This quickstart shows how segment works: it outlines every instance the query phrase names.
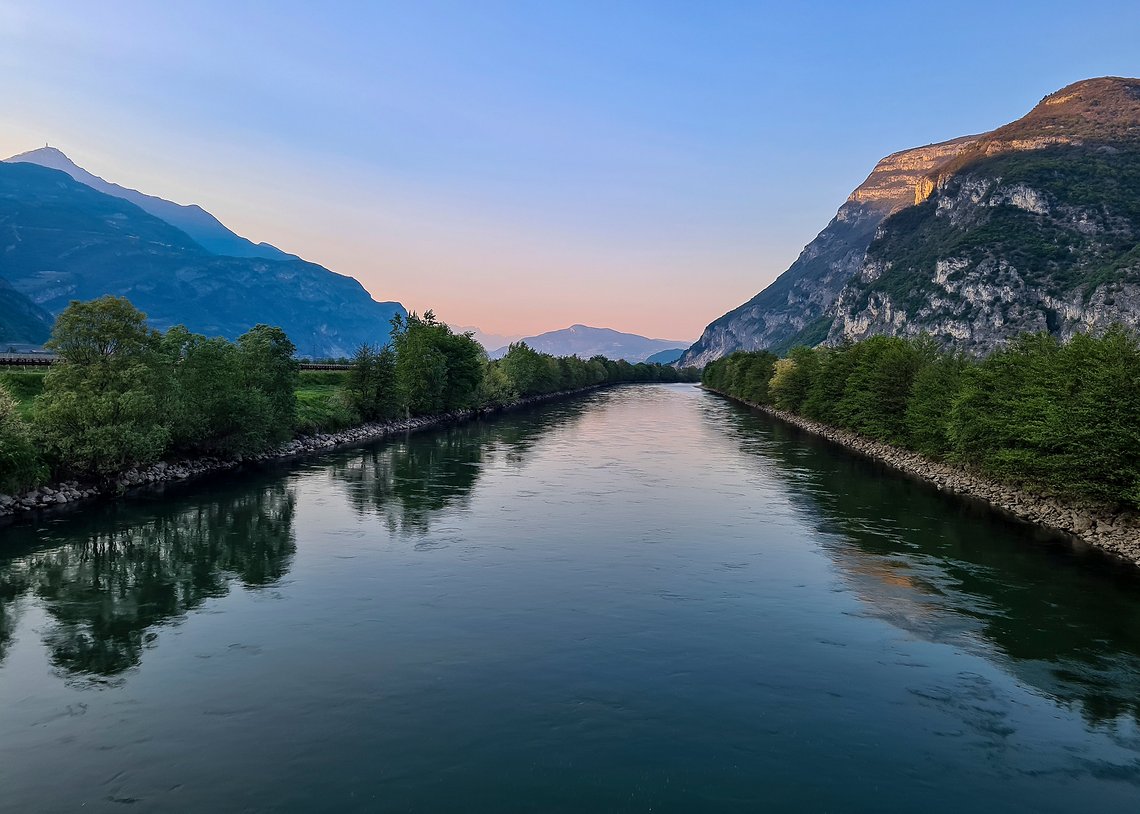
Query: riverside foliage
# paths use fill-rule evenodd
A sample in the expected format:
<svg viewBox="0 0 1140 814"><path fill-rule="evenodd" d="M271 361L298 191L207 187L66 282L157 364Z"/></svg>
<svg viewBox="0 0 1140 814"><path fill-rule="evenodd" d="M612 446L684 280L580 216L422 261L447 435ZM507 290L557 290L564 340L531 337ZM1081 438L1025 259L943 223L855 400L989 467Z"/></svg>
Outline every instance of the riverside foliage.
<svg viewBox="0 0 1140 814"><path fill-rule="evenodd" d="M1078 334L1065 344L1046 334L1025 335L981 360L939 349L929 337L912 340L881 336L832 348L793 348L783 360L767 352L738 352L707 365L702 380L707 387L753 403L771 406L977 470L991 477L1051 494L1092 499L1120 505L1140 506L1140 346L1136 337L1120 327L1099 336Z"/></svg>
<svg viewBox="0 0 1140 814"><path fill-rule="evenodd" d="M500 360L492 361L470 334L456 334L430 312L394 318L390 336L358 349L348 371L300 375L293 343L280 328L258 324L235 342L193 334L180 325L161 333L148 327L145 316L124 298L108 296L88 302L74 302L58 317L48 346L61 359L42 379L42 390L23 410L0 379L0 492L20 491L52 477L106 478L132 466L145 465L171 455L233 457L259 453L301 433L339 429L363 422L504 406L525 397L615 382L696 381L697 370L680 371L668 366L605 359L555 358L518 343ZM17 396L38 391L19 377Z"/></svg>

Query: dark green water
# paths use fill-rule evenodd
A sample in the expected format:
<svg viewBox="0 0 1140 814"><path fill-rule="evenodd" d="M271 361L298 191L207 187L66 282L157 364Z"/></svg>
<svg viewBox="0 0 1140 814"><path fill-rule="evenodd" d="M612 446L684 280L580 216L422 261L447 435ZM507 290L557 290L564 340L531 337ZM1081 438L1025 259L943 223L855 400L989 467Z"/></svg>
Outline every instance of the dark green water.
<svg viewBox="0 0 1140 814"><path fill-rule="evenodd" d="M0 810L21 812L92 811L600 811L1133 812L1140 808L1140 589L1126 571L818 442L692 387L655 385L619 388L491 421L0 528Z"/></svg>

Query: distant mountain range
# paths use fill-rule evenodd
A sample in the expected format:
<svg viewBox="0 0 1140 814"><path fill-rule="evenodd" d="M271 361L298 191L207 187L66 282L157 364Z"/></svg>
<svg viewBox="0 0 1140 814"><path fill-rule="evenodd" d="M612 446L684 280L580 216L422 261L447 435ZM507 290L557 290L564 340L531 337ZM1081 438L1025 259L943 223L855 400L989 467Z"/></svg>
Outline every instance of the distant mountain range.
<svg viewBox="0 0 1140 814"><path fill-rule="evenodd" d="M1046 97L1025 117L990 132L896 153L882 160L787 271L754 298L711 323L680 362L699 365L741 349L784 350L795 344L835 343L880 334L912 336L927 332L943 344L980 354L1023 332L1047 332L1062 338L1118 322L1140 329L1140 80L1108 77L1080 81Z"/></svg>
<svg viewBox="0 0 1140 814"><path fill-rule="evenodd" d="M148 315L150 323L161 330L179 323L206 335L234 338L259 322L280 326L288 333L303 357L347 357L362 343L386 343L392 315L407 313L398 302L376 302L358 281L263 244L255 244L233 233L200 207L183 206L105 182L73 164L58 150L44 148L0 163L0 277L11 285L0 287L0 328L13 341L35 341L42 336L44 311L54 317L73 299L88 299L107 294L124 295Z"/></svg>
<svg viewBox="0 0 1140 814"><path fill-rule="evenodd" d="M450 325L449 327L456 333L471 333L474 339L481 344L488 353L510 344L521 339L521 335L503 335L485 332L474 326L466 326Z"/></svg>
<svg viewBox="0 0 1140 814"><path fill-rule="evenodd" d="M634 334L620 332L609 328L598 328L577 324L567 328L521 339L534 350L558 356L576 355L581 358L588 358L597 355L634 362L646 361L649 357L660 352L674 350L679 352L688 344L683 341L649 338ZM490 352L491 358L501 358L509 348L505 346Z"/></svg>

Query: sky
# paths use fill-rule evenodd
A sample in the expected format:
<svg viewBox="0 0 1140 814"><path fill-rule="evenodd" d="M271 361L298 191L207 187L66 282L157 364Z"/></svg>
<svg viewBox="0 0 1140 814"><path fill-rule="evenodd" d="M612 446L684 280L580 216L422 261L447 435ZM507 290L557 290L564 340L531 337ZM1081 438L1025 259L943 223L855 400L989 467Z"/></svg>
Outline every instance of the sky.
<svg viewBox="0 0 1140 814"><path fill-rule="evenodd" d="M1075 80L1102 75L1140 76L1140 3L961 2L761 2L588 0L411 2L92 2L0 0L0 156L52 143L83 167L109 180L182 203L199 203L236 232L358 278L375 297L490 332L522 336L582 323L670 339L694 340L707 323L756 294L789 265L882 156L897 150L987 130L1023 115L1045 95Z"/></svg>

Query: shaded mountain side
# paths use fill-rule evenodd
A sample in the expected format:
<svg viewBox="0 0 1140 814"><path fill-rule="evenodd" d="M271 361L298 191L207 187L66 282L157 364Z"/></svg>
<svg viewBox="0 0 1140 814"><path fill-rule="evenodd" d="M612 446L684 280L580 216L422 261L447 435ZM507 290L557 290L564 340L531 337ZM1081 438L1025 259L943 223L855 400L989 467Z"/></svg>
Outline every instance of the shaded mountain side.
<svg viewBox="0 0 1140 814"><path fill-rule="evenodd" d="M987 133L896 154L884 159L788 271L752 300L710 324L681 362L700 364L739 349L786 350L790 345L840 341L874 334L931 332L980 352L1019 330L1046 329L1060 336L1115 320L1135 324L1137 304L1133 284L1135 233L1130 199L1140 191L1130 179L1140 134L1140 80L1106 77L1078 82L1046 97L1023 118Z"/></svg>
<svg viewBox="0 0 1140 814"><path fill-rule="evenodd" d="M29 163L0 163L0 276L43 309L56 315L72 300L112 294L125 296L148 315L150 323L161 330L180 323L199 333L235 338L257 323L277 324L287 332L303 356L324 357L349 356L361 342L380 343L388 338L390 317L405 310L395 302L375 302L357 280L298 259L274 260L220 256L209 253L185 233L122 198L107 195L74 180L64 173Z"/></svg>
<svg viewBox="0 0 1140 814"><path fill-rule="evenodd" d="M652 354L687 344L675 340L655 339L605 328L598 328L577 324L567 328L525 338L521 340L535 350L557 356L576 356L587 359L599 354L614 360L622 359L634 363L644 361ZM491 358L501 358L509 348L504 346L490 353Z"/></svg>
<svg viewBox="0 0 1140 814"><path fill-rule="evenodd" d="M182 205L109 182L76 165L60 150L47 146L9 158L5 161L31 163L65 172L75 180L100 192L129 201L145 211L183 231L208 252L219 255L280 260L297 258L267 243L255 243L234 233L208 212L197 205Z"/></svg>
<svg viewBox="0 0 1140 814"><path fill-rule="evenodd" d="M0 352L6 351L9 345L42 345L49 338L53 324L52 316L16 290L4 279L0 277Z"/></svg>

